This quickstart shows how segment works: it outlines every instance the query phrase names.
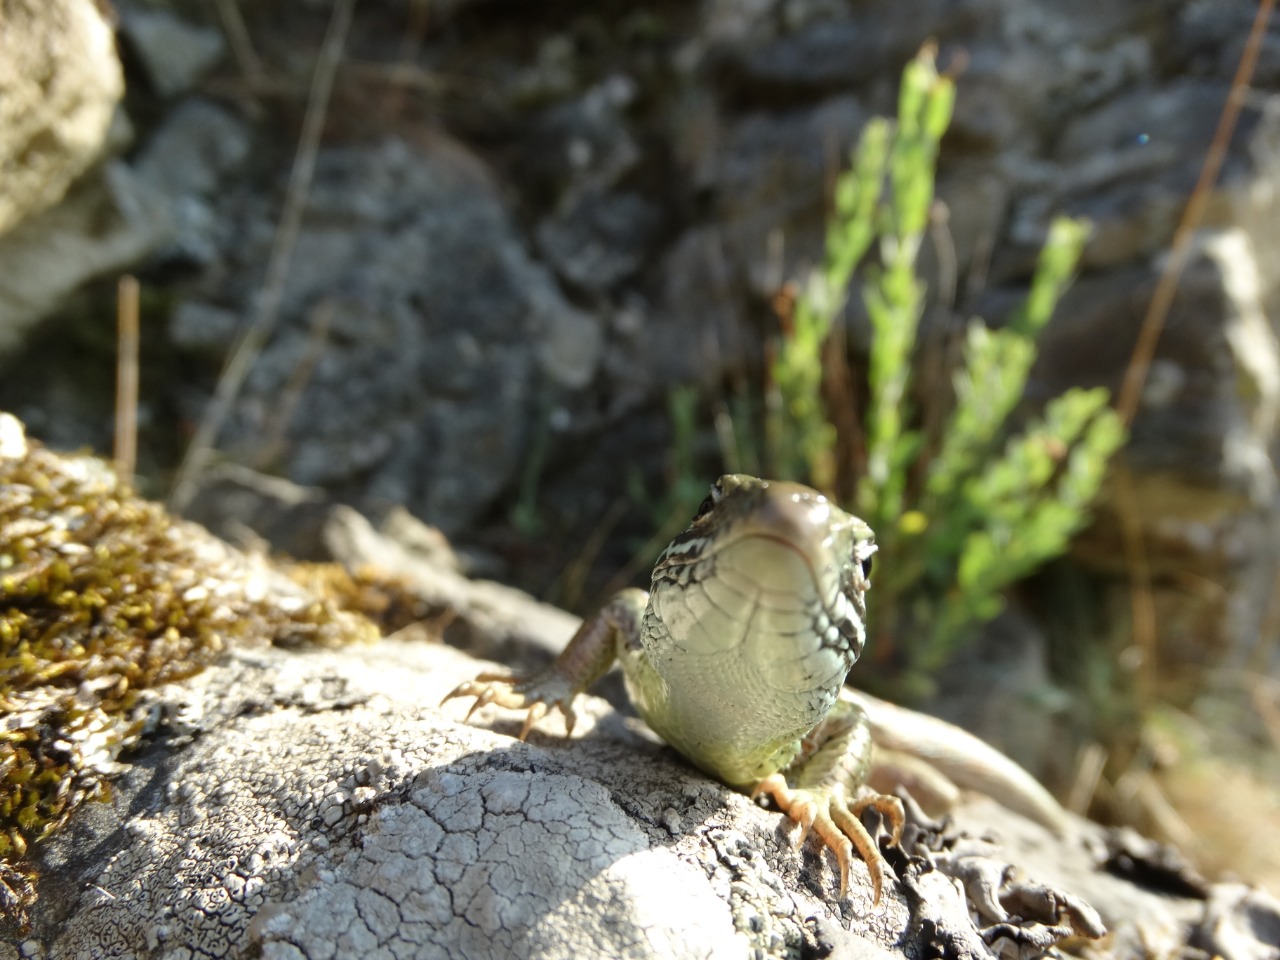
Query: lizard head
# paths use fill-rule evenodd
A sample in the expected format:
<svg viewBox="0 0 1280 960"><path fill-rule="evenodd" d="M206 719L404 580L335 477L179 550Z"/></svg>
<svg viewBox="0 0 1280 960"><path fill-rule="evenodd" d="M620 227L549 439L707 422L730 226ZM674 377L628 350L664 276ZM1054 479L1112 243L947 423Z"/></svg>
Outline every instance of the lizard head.
<svg viewBox="0 0 1280 960"><path fill-rule="evenodd" d="M691 648L710 654L733 649L760 662L769 662L776 678L788 687L828 686L838 672L837 686L861 652L865 637L865 597L875 545L870 527L814 490L797 483L762 480L744 475L726 475L715 482L688 529L670 544L654 568L651 606L669 621L666 625Z"/></svg>

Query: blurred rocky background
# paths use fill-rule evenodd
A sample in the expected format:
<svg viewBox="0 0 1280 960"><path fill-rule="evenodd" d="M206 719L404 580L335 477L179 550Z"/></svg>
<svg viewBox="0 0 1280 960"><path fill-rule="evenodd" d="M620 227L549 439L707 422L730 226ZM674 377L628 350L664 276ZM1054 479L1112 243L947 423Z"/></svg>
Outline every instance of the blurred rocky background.
<svg viewBox="0 0 1280 960"><path fill-rule="evenodd" d="M0 405L54 447L112 449L116 278L129 271L142 281L142 378L138 486L163 499L235 342L263 312L274 319L184 512L240 542L259 537L299 559L316 555L326 505L343 501L375 516L398 504L445 532L470 568L581 610L652 558L634 559L664 517L652 506L671 479L670 391L695 384L704 396L697 464L709 480L722 470L711 421L726 399L763 380L778 290L820 254L828 187L869 115L892 115L902 65L930 37L960 73L957 115L941 155L926 331L958 330L974 314L999 324L1024 291L1051 216L1085 214L1096 224L1082 272L1047 333L1026 402L1032 407L1073 384L1119 388L1159 272L1224 105L1256 8L1251 0L707 0L689 1L362 0L344 34L320 142L285 271L277 269L292 169L334 5L326 0L6 0L0 15ZM1275 475L1280 390L1280 23L1272 22L1211 206L1158 347L1124 461L1132 473L1157 622L1155 650L1133 643L1131 572L1113 499L1071 556L1035 577L976 653L951 669L942 704L1065 786L1078 776L1088 745L1134 722L1121 691L1145 668L1178 709L1209 701L1219 725L1236 729L1248 762L1274 765L1280 727L1274 594L1280 538ZM1280 815L1273 791L1215 778L1183 799L1211 823ZM1179 731L1131 746L1133 763L1148 770L1179 763L1188 749ZM1009 721L1009 700L1034 703L1056 735ZM853 307L847 320L855 372L865 325Z"/></svg>

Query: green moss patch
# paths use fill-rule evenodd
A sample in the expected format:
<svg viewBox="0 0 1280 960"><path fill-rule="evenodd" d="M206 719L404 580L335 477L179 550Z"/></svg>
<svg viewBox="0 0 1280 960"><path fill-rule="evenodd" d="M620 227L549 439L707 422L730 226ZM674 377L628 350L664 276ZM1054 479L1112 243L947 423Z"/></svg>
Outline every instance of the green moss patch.
<svg viewBox="0 0 1280 960"><path fill-rule="evenodd" d="M58 455L25 438L18 420L0 413L0 909L17 918L34 897L29 872L20 863L32 845L62 826L80 803L108 796L110 776L120 769L119 755L142 736L151 715L142 691L192 675L214 662L230 644L333 645L377 637L378 629L365 618L344 611L336 601L306 593L263 562L244 557L194 525L172 518L160 505L138 498L96 457Z"/></svg>

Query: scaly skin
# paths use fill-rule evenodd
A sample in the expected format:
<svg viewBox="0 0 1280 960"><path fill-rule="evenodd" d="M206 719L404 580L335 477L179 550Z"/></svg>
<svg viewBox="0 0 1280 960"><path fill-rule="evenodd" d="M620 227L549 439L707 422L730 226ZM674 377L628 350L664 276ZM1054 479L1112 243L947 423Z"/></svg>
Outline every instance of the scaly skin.
<svg viewBox="0 0 1280 960"><path fill-rule="evenodd" d="M873 745L867 711L879 716L880 703L841 695L842 684L865 644L865 596L874 544L871 528L808 487L730 474L717 480L689 528L666 548L654 568L650 592L624 589L583 625L551 668L528 680L487 673L459 686L445 698L475 696L469 715L487 702L527 712L520 739L553 707L562 710L570 733L574 723L573 700L618 661L622 665L630 697L649 726L695 765L730 786L753 795L768 794L801 828L797 846L812 830L836 855L841 875L841 897L846 896L853 848L867 864L877 903L888 866L858 817L868 807L879 811L898 841L903 821L901 802L865 789ZM985 754L977 765L988 771Z"/></svg>

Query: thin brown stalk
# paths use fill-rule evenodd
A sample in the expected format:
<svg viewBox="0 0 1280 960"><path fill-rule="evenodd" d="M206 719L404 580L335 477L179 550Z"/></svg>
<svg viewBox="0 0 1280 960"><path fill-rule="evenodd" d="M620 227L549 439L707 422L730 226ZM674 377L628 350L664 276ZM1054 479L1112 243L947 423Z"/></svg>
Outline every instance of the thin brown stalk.
<svg viewBox="0 0 1280 960"><path fill-rule="evenodd" d="M1266 28L1275 0L1260 0L1257 12L1214 135L1196 183L1175 233L1170 254L1144 318L1117 402L1117 411L1128 426L1133 421L1159 338L1177 290L1179 281L1188 261L1194 232L1202 221L1221 169L1253 76Z"/></svg>
<svg viewBox="0 0 1280 960"><path fill-rule="evenodd" d="M1250 698L1257 714L1268 734L1274 749L1280 750L1280 682L1265 676L1254 674L1250 676Z"/></svg>
<svg viewBox="0 0 1280 960"><path fill-rule="evenodd" d="M1117 399L1117 411L1127 426L1133 424L1155 351L1190 255L1193 236L1202 221L1223 164L1246 97L1275 0L1260 0L1255 18L1199 176L1174 235L1170 254L1149 304ZM1145 710L1153 696L1157 655L1157 627L1151 573L1142 534L1133 479L1128 469L1122 467L1116 471L1115 493L1124 547L1132 581L1131 604L1134 638L1140 657L1137 678L1138 705Z"/></svg>
<svg viewBox="0 0 1280 960"><path fill-rule="evenodd" d="M1086 815L1101 782L1107 759L1107 751L1100 743L1092 742L1082 748L1078 757L1075 777L1065 804L1067 809L1082 816Z"/></svg>
<svg viewBox="0 0 1280 960"><path fill-rule="evenodd" d="M250 89L255 89L265 77L262 63L254 47L241 12L236 0L214 0L233 58Z"/></svg>
<svg viewBox="0 0 1280 960"><path fill-rule="evenodd" d="M114 460L117 476L124 482L131 483L136 469L140 326L139 321L139 284L135 276L125 275L119 279L117 291L117 368L115 410Z"/></svg>
<svg viewBox="0 0 1280 960"><path fill-rule="evenodd" d="M391 87L384 96L382 110L384 121L390 123L397 119L402 111L407 94L413 81L426 73L418 69L415 62L421 49L430 21L431 0L410 0L409 21L402 42L399 62L390 70Z"/></svg>
<svg viewBox="0 0 1280 960"><path fill-rule="evenodd" d="M311 312L308 339L302 356L280 392L280 397L262 430L259 451L251 465L256 469L265 469L283 455L286 448L286 435L306 388L328 344L329 331L338 306L334 298L325 297Z"/></svg>
<svg viewBox="0 0 1280 960"><path fill-rule="evenodd" d="M356 0L336 0L326 36L319 54L281 216L275 235L262 291L252 323L232 350L213 397L200 422L176 475L169 499L170 509L181 511L193 496L195 484L210 456L220 430L250 370L276 323L283 298L283 292L313 175L319 144L337 71L342 58Z"/></svg>

